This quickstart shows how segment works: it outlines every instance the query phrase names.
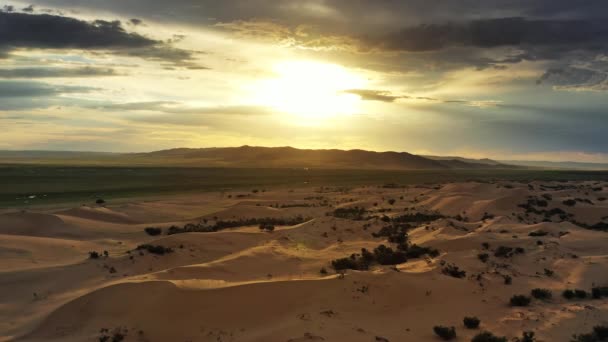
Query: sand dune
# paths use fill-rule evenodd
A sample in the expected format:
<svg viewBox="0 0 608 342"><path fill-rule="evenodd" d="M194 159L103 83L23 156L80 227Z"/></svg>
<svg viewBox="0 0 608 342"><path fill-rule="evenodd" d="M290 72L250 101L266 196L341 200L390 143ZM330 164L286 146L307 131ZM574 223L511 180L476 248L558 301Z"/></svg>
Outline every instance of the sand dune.
<svg viewBox="0 0 608 342"><path fill-rule="evenodd" d="M436 325L456 326L460 340L467 341L479 331L465 329L462 325L463 316L479 316L482 329L513 338L530 329L543 341L569 341L572 334L588 332L594 324L606 323L608 300L567 300L560 295L563 290L608 285L608 233L580 226L600 222L608 217L608 203L596 200L599 195L586 183L532 183L495 182L450 184L404 188L306 189L266 191L238 197L242 193L204 194L141 202L110 204L105 208L66 208L58 211L10 212L0 215L0 256L5 260L0 271L0 330L4 340L45 341L95 341L115 334L124 335L127 341L417 341L438 341L431 328ZM438 249L437 257L410 258L407 262L393 266L374 265L367 271L348 270L343 277L333 271L331 261L383 244L397 248L385 238L371 236L399 219L440 213L431 219L412 222L408 232L410 243ZM213 232L166 235L170 226L190 223L212 225L218 220L230 221L258 218L289 219L300 215L305 220L293 225L277 225L272 233L262 231L255 225L244 225ZM529 307L511 307L508 300L515 294L529 294L532 288L546 288L554 292L550 301L533 300ZM448 276L442 270L451 263L467 273L462 279ZM135 248L143 243L172 251L160 255ZM363 208L361 216L335 217L333 211ZM163 235L151 236L143 231L147 227L161 227ZM568 214L562 218L543 212L557 207ZM505 256L497 256L501 247L522 250ZM547 193L552 195L546 206L536 204ZM561 203L571 197L582 201L572 206ZM102 253L99 259L88 259L89 250ZM487 253L489 259L483 263L477 255ZM504 284L507 276L512 278L512 285Z"/></svg>

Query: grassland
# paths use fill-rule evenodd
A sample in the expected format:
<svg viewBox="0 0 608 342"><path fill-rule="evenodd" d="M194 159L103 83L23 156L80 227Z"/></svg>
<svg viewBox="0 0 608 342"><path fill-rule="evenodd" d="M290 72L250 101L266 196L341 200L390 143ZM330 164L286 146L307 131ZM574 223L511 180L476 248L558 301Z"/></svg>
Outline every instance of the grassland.
<svg viewBox="0 0 608 342"><path fill-rule="evenodd" d="M276 169L202 168L140 167L75 167L23 165L2 165L0 169L0 207L12 207L66 203L90 203L98 198L111 199L119 199L157 196L184 193L230 190L246 190L281 187L380 185L390 183L403 185L412 184L466 181L485 181L502 180L521 181L538 180L553 181L608 180L608 172L525 170L442 170L390 171L368 170Z"/></svg>

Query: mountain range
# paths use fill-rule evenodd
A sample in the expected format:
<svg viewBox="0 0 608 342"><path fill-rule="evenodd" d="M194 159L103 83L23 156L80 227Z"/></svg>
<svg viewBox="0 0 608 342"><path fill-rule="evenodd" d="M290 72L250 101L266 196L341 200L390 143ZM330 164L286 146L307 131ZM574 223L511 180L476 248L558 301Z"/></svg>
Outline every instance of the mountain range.
<svg viewBox="0 0 608 342"><path fill-rule="evenodd" d="M416 155L405 152L378 152L362 150L314 149L298 149L291 147L264 147L242 146L240 147L208 148L180 148L143 153L70 152L66 151L0 151L0 164L35 164L89 166L151 166L265 168L313 168L336 169L433 170L468 169L512 169L535 168L568 169L608 169L608 165L602 164L580 163L514 162L506 162L487 159L471 159L459 157L427 156Z"/></svg>

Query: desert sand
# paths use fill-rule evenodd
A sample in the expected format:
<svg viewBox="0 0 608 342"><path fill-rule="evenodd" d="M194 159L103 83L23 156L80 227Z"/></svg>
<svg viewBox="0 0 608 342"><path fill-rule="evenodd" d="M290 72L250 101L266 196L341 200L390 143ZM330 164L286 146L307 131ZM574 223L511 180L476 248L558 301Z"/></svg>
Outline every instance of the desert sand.
<svg viewBox="0 0 608 342"><path fill-rule="evenodd" d="M592 287L608 286L608 232L588 228L608 220L608 184L596 182L538 182L524 183L498 181L383 187L270 189L262 191L229 191L150 200L141 199L98 205L91 203L65 208L5 209L0 214L0 339L23 341L104 341L121 335L127 341L441 341L432 331L436 325L455 326L459 341L468 341L482 330L510 338L520 337L523 331L534 331L539 341L570 341L573 334L589 333L595 325L608 323L608 298L564 299L562 290L581 289L591 292ZM366 270L334 270L331 261L383 245L396 248L386 237L371 236L401 217L418 213L438 217L413 223L407 232L410 243L439 250L439 255L411 258L398 265L373 264ZM255 223L210 232L192 232L168 235L169 228L257 218L291 219L299 217L298 224L276 225L273 232L261 231ZM533 299L528 307L510 306L510 297L521 294L528 296L533 288L551 289L553 297L546 300ZM361 218L344 218L333 215L338 208L364 208ZM163 255L135 249L143 243L172 249ZM464 316L476 316L482 321L478 330L463 327ZM467 272L459 279L443 272L450 263ZM509 256L495 256L500 246L524 249ZM149 226L163 229L160 235L152 236L143 231ZM542 210L560 209L562 214L548 216ZM96 259L88 258L91 250L102 254ZM478 254L488 254L488 261L481 261ZM573 198L575 205L563 204Z"/></svg>

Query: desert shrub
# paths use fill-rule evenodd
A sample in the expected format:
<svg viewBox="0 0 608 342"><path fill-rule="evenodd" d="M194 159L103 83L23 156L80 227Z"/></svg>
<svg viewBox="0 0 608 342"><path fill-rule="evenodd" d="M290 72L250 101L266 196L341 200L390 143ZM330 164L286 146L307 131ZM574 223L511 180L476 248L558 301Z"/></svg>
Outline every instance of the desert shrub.
<svg viewBox="0 0 608 342"><path fill-rule="evenodd" d="M476 317L465 317L463 320L463 324L469 329L476 329L479 327L480 323L480 319Z"/></svg>
<svg viewBox="0 0 608 342"><path fill-rule="evenodd" d="M325 275L328 273L326 269L323 267L320 269L320 274Z"/></svg>
<svg viewBox="0 0 608 342"><path fill-rule="evenodd" d="M99 198L100 199L97 199L95 203L99 205L105 204L107 202L103 199Z"/></svg>
<svg viewBox="0 0 608 342"><path fill-rule="evenodd" d="M573 299L575 296L575 294L573 290L567 289L562 292L562 296L566 299Z"/></svg>
<svg viewBox="0 0 608 342"><path fill-rule="evenodd" d="M485 242L483 244L482 242L482 247L484 250L488 250L490 247L489 243Z"/></svg>
<svg viewBox="0 0 608 342"><path fill-rule="evenodd" d="M540 237L548 235L548 232L542 231L543 230L538 230L536 231L530 232L528 235L532 237Z"/></svg>
<svg viewBox="0 0 608 342"><path fill-rule="evenodd" d="M603 298L604 297L608 297L608 287L593 287L592 290L592 298L597 299Z"/></svg>
<svg viewBox="0 0 608 342"><path fill-rule="evenodd" d="M499 337L489 332L483 332L478 334L470 341L473 342L507 342L507 338L505 337Z"/></svg>
<svg viewBox="0 0 608 342"><path fill-rule="evenodd" d="M511 257L516 254L521 254L525 253L525 249L524 249L520 247L513 248L504 246L500 246L495 250L494 255L496 257L506 258Z"/></svg>
<svg viewBox="0 0 608 342"><path fill-rule="evenodd" d="M394 205L396 201L395 199L389 199L388 202L390 205Z"/></svg>
<svg viewBox="0 0 608 342"><path fill-rule="evenodd" d="M544 272L547 277L552 277L554 275L554 271L549 269L544 269Z"/></svg>
<svg viewBox="0 0 608 342"><path fill-rule="evenodd" d="M567 206L570 206L571 207L576 205L576 201L572 199L567 199L569 200L564 200L562 203Z"/></svg>
<svg viewBox="0 0 608 342"><path fill-rule="evenodd" d="M513 248L509 247L501 246L499 246L494 253L495 258L496 257L500 257L505 258L511 256L513 252Z"/></svg>
<svg viewBox="0 0 608 342"><path fill-rule="evenodd" d="M527 306L530 304L531 300L531 298L527 296L523 295L514 295L510 300L510 305L513 306L522 307Z"/></svg>
<svg viewBox="0 0 608 342"><path fill-rule="evenodd" d="M392 222L403 223L420 223L431 222L440 219L444 218L444 216L440 214L436 213L426 214L420 212L413 214L408 214L392 218Z"/></svg>
<svg viewBox="0 0 608 342"><path fill-rule="evenodd" d="M532 297L543 300L548 300L552 298L552 293L550 290L546 289L536 288L537 289L533 289L531 292Z"/></svg>
<svg viewBox="0 0 608 342"><path fill-rule="evenodd" d="M579 299L584 299L588 297L588 295L587 291L578 289L577 289L575 290L574 291L575 297Z"/></svg>
<svg viewBox="0 0 608 342"><path fill-rule="evenodd" d="M143 230L149 235L152 236L157 236L163 233L161 228L149 227L148 227Z"/></svg>
<svg viewBox="0 0 608 342"><path fill-rule="evenodd" d="M261 223L259 226L259 228L261 231L272 232L275 230L275 226L273 224L267 223Z"/></svg>
<svg viewBox="0 0 608 342"><path fill-rule="evenodd" d="M456 332L455 327L435 326L433 330L437 336L444 340L452 340L456 338Z"/></svg>
<svg viewBox="0 0 608 342"><path fill-rule="evenodd" d="M94 251L90 251L89 254L89 259L97 259L101 256L100 255L98 252Z"/></svg>
<svg viewBox="0 0 608 342"><path fill-rule="evenodd" d="M512 283L512 277L509 275L505 275L503 276L504 282L504 284L507 285L511 285Z"/></svg>
<svg viewBox="0 0 608 342"><path fill-rule="evenodd" d="M572 342L595 342L608 341L608 326L595 326L591 333L576 335L573 336Z"/></svg>
<svg viewBox="0 0 608 342"><path fill-rule="evenodd" d="M427 247L425 247L419 246L415 244L411 246L406 246L405 250L404 250L406 258L419 258L425 255L428 255L432 257L435 257L439 255L439 250Z"/></svg>
<svg viewBox="0 0 608 342"><path fill-rule="evenodd" d="M477 255L478 259L483 262L487 262L489 258L489 254L487 253L481 253Z"/></svg>
<svg viewBox="0 0 608 342"><path fill-rule="evenodd" d="M518 338L514 341L519 342L536 342L535 332L529 331L527 332L523 332L521 338Z"/></svg>
<svg viewBox="0 0 608 342"><path fill-rule="evenodd" d="M490 220L495 218L495 215L485 212L481 220L484 221L488 220L488 219Z"/></svg>
<svg viewBox="0 0 608 342"><path fill-rule="evenodd" d="M442 271L443 274L451 276L457 278L464 278L466 275L466 271L462 270L459 269L459 267L453 264L449 264L443 268Z"/></svg>
<svg viewBox="0 0 608 342"><path fill-rule="evenodd" d="M174 251L170 248L158 245L142 244L144 245L140 245L135 249L138 250L145 250L152 254L162 255L170 253Z"/></svg>

